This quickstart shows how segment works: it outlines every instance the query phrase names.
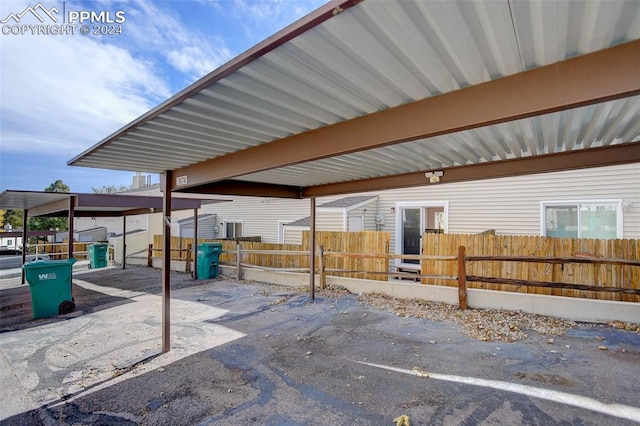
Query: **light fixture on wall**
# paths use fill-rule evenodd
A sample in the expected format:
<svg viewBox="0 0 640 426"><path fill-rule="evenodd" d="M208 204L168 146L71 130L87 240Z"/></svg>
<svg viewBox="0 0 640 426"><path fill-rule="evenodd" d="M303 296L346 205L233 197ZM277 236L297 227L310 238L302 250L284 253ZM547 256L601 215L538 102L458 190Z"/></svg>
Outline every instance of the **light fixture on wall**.
<svg viewBox="0 0 640 426"><path fill-rule="evenodd" d="M435 171L431 172L426 172L424 177L428 179L430 183L436 183L440 182L440 178L443 176L444 172L442 171Z"/></svg>

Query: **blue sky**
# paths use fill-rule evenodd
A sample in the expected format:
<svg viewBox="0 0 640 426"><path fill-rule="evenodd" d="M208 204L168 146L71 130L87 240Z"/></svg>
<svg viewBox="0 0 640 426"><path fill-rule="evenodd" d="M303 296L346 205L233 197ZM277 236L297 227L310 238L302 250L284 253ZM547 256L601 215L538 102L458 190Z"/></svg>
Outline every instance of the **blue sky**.
<svg viewBox="0 0 640 426"><path fill-rule="evenodd" d="M60 178L75 192L91 192L91 188L107 185L131 185L133 173L66 166L67 161L206 74L323 4L325 0L182 0L80 1L40 0L41 5L50 12L54 6L59 11L58 18L70 11L109 12L113 20L117 11L124 11L125 22L121 23L122 34L104 35L80 35L78 26L75 34L51 35L11 34L25 25L42 23L28 13L17 23L12 19L1 25L0 41L0 190L41 190ZM37 5L39 0L25 1L1 0L0 5L0 21ZM44 16L44 25L55 23Z"/></svg>

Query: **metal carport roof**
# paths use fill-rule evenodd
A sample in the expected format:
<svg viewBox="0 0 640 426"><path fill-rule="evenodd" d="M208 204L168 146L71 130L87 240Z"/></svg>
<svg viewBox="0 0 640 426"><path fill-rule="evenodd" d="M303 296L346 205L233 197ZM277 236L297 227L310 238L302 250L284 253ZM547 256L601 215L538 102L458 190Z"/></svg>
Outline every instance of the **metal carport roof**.
<svg viewBox="0 0 640 426"><path fill-rule="evenodd" d="M99 168L164 173L165 212L171 210L171 191L304 198L311 197L311 229L315 229L315 196L430 184L424 173L443 170L439 183L625 163L640 162L640 3L636 0L550 1L524 0L468 1L338 0L329 3L227 63L69 161L69 165ZM165 267L163 278L163 351L169 351L169 272ZM165 222L164 245L169 247L169 228ZM315 246L311 240L311 270ZM312 298L314 273L310 274ZM170 261L165 249L165 266Z"/></svg>
<svg viewBox="0 0 640 426"><path fill-rule="evenodd" d="M106 194L67 193L59 192L29 191L4 190L0 195L0 209L15 210L24 210L22 235L25 242L29 235L27 220L29 216L44 216L53 217L66 216L69 220L69 234L74 235L74 217L124 217L132 215L147 214L164 211L163 197ZM194 219L203 200L191 198L176 198L172 204L171 210L181 210L190 209L194 211ZM122 267L125 268L126 246L126 222L123 222L123 247L124 245ZM68 242L68 249L69 257L73 257L73 241L71 237ZM26 258L26 249L23 253L23 264ZM22 280L24 284L25 276L23 270ZM197 258L195 262L197 267Z"/></svg>
<svg viewBox="0 0 640 426"><path fill-rule="evenodd" d="M434 170L463 168L455 174L457 180L499 176L506 168L464 168L470 166L517 159L530 160L515 164L508 173L546 171L536 157L605 147L599 153L561 161L566 169L640 160L640 40L640 3L636 0L575 2L557 1L353 1L331 2L218 69L70 161L69 165L152 172L175 171L172 190L208 193L300 197L362 191L389 187L389 176L395 186L426 184L427 180L401 182L403 176ZM440 183L450 182L451 173L446 172Z"/></svg>

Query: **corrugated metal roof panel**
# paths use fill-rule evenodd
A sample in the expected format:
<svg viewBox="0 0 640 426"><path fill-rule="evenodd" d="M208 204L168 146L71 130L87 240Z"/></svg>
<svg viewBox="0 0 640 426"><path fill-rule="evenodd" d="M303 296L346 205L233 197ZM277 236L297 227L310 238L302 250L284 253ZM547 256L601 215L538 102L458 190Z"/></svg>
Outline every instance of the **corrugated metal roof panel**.
<svg viewBox="0 0 640 426"><path fill-rule="evenodd" d="M101 146L72 160L74 165L161 173L350 119L581 55L640 38L640 4L636 0L550 1L387 1L363 2L306 31L157 115L107 140ZM403 173L420 170L558 152L635 140L640 134L639 97L626 99L382 148L334 157L241 177L245 180L303 186Z"/></svg>
<svg viewBox="0 0 640 426"><path fill-rule="evenodd" d="M631 142L640 138L640 96L625 99L486 127L349 154L244 176L243 180L305 186L382 176L506 159L610 145L622 142Z"/></svg>

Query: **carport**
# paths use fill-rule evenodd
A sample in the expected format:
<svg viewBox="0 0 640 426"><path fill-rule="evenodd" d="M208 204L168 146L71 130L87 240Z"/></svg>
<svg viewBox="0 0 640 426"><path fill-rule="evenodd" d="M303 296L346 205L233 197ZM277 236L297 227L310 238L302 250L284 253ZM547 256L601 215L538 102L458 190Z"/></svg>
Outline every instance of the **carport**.
<svg viewBox="0 0 640 426"><path fill-rule="evenodd" d="M519 1L475 2L461 1L425 2L348 0L330 2L227 63L69 161L74 166L161 173L164 194L163 351L170 349L169 221L173 203L172 192L247 195L266 197L310 198L311 204L311 270L314 270L315 198L321 196L474 180L640 162L640 6L636 0L611 2ZM314 274L310 274L310 297L314 298Z"/></svg>
<svg viewBox="0 0 640 426"><path fill-rule="evenodd" d="M69 258L73 257L73 245L74 217L123 217L123 243L122 266L124 270L126 263L126 217L131 215L146 214L162 211L163 201L161 197L138 196L128 195L72 193L6 190L0 193L0 209L17 210L23 210L23 225L22 236L24 243L31 234L28 228L28 217L68 217L69 229L68 253ZM192 209L194 216L194 227L197 233L197 211L201 205L202 199L186 198L175 198L172 207L173 211ZM26 250L22 252L22 264L26 262ZM23 270L22 275L22 283L25 283L25 275ZM197 269L197 255L194 259Z"/></svg>

